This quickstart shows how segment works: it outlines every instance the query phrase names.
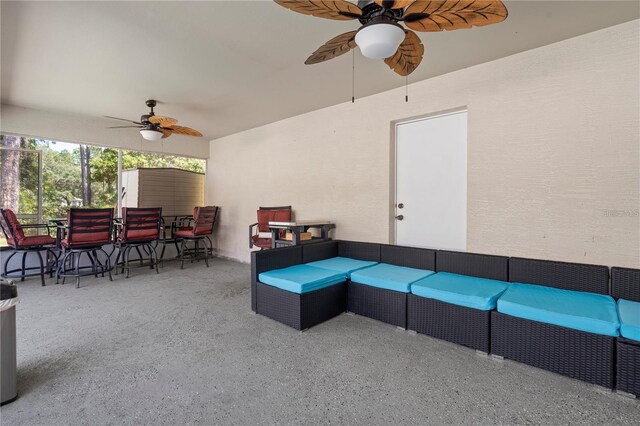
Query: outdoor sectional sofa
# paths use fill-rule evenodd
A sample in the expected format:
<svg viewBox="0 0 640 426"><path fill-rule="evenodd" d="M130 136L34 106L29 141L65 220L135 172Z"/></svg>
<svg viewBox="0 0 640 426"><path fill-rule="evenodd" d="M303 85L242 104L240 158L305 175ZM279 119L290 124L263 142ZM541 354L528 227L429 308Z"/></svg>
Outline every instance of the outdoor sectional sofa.
<svg viewBox="0 0 640 426"><path fill-rule="evenodd" d="M252 253L252 310L302 331L347 311L421 333L609 388L617 386L619 390L640 396L640 270L617 268L611 270L612 292L609 285L609 267L602 266L426 249L347 241L330 241Z"/></svg>
<svg viewBox="0 0 640 426"><path fill-rule="evenodd" d="M614 267L611 271L612 296L617 299L618 307L621 320L620 336L617 340L616 352L617 356L616 367L617 389L640 397L640 270Z"/></svg>

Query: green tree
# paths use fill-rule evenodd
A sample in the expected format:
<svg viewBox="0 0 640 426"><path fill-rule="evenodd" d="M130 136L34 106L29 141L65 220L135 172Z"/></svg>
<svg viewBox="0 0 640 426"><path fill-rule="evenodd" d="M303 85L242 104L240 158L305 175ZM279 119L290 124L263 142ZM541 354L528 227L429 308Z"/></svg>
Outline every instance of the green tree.
<svg viewBox="0 0 640 426"><path fill-rule="evenodd" d="M79 204L82 198L81 189L81 178L77 160L75 150L71 151L64 150L59 152L48 147L41 147L43 151L43 214L44 218L54 218L65 217L68 208Z"/></svg>
<svg viewBox="0 0 640 426"><path fill-rule="evenodd" d="M3 208L11 209L15 211L19 211L20 166L20 152L12 150L4 150L0 151L2 163L0 169L0 188L2 191L2 195L1 203ZM7 148L20 148L20 138L15 136L3 135L2 140L2 145Z"/></svg>

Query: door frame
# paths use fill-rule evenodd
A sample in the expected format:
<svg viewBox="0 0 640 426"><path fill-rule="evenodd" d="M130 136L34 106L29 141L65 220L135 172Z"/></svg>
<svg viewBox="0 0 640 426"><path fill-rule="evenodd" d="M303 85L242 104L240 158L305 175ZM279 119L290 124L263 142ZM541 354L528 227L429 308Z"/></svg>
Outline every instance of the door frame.
<svg viewBox="0 0 640 426"><path fill-rule="evenodd" d="M391 121L390 126L390 161L389 198L388 209L389 207L389 219L388 223L389 235L388 240L390 244L397 244L396 235L396 228L397 222L395 218L396 212L396 207L398 200L396 199L397 191L397 176L396 172L397 164L397 127L404 124L451 115L464 112L467 112L467 145L469 139L468 120L469 108L465 105L444 110L412 117Z"/></svg>

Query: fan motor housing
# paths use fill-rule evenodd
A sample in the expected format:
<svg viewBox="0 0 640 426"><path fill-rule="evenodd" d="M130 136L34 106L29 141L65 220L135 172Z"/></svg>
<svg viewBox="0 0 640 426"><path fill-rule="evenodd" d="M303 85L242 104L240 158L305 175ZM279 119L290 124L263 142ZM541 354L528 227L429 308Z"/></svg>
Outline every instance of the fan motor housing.
<svg viewBox="0 0 640 426"><path fill-rule="evenodd" d="M386 18L386 20L396 22L402 18L404 11L402 8L398 9L386 9L371 0L362 0L358 2L358 6L362 9L363 12L360 18L358 18L361 24L365 25L369 23L373 20Z"/></svg>

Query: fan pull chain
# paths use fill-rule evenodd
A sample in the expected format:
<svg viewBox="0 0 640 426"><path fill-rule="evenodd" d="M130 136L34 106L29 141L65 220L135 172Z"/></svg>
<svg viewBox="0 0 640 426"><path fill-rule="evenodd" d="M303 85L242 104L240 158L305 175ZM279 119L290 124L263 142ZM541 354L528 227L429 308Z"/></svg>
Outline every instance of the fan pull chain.
<svg viewBox="0 0 640 426"><path fill-rule="evenodd" d="M408 76L405 76L405 102L408 102Z"/></svg>
<svg viewBox="0 0 640 426"><path fill-rule="evenodd" d="M351 99L353 104L355 101L355 49L352 49L352 99Z"/></svg>

